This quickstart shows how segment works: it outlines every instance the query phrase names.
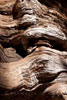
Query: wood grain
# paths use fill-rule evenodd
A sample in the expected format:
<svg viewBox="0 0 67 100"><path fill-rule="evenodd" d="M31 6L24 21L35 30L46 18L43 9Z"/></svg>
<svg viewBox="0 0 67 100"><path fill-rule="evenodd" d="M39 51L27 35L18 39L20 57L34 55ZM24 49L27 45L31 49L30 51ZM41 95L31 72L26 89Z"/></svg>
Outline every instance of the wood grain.
<svg viewBox="0 0 67 100"><path fill-rule="evenodd" d="M40 0L0 0L0 99L3 100L51 100L67 100L67 5L66 0Z"/></svg>

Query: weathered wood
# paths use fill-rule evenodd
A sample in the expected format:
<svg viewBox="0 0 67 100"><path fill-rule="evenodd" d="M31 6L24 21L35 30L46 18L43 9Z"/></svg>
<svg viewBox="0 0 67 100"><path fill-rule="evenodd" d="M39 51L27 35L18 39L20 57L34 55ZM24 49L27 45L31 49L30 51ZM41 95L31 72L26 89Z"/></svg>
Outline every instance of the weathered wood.
<svg viewBox="0 0 67 100"><path fill-rule="evenodd" d="M11 93L12 91L14 88L19 87L18 93L19 91L23 91L21 92L24 93L24 91L29 92L27 91L32 92L40 90L40 86L42 86L41 89L45 89L45 88L49 89L49 86L48 88L46 87L51 85L51 87L54 83L63 84L61 85L66 84L65 87L66 89L67 83L66 85L67 81L67 73L66 69L67 61L67 57L66 59L67 54L66 52L62 52L50 49L50 48L42 47L38 48L33 52L33 53L21 60L17 62L7 63L0 63L0 78L1 76L0 82L0 86L1 88L5 88L6 90L7 91L7 90L11 91L11 92L8 92L8 96L9 95L13 94ZM60 92L60 90L58 90L58 91L63 97L64 88L62 88L61 93ZM7 95L7 92L5 92L6 93L2 95ZM16 90L15 93L17 92Z"/></svg>
<svg viewBox="0 0 67 100"><path fill-rule="evenodd" d="M67 9L67 5L66 0L18 0L0 0L0 99L3 100L51 100L67 100Z"/></svg>
<svg viewBox="0 0 67 100"><path fill-rule="evenodd" d="M20 60L22 57L16 53L16 50L12 48L6 48L4 49L1 44L0 47L0 64L2 62L3 63L8 62L12 62Z"/></svg>

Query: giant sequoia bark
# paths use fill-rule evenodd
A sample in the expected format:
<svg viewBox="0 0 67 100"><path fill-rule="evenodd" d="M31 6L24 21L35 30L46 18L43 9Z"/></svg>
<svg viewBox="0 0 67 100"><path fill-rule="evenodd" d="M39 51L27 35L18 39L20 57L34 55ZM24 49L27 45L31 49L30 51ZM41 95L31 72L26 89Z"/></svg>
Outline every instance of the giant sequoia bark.
<svg viewBox="0 0 67 100"><path fill-rule="evenodd" d="M3 100L67 100L67 5L66 0L0 0L0 99Z"/></svg>

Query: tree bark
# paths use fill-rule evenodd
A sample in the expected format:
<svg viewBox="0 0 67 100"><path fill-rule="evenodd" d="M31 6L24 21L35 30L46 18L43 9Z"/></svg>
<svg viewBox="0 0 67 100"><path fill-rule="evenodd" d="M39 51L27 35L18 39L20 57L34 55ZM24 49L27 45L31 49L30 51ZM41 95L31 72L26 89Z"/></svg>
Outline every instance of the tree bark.
<svg viewBox="0 0 67 100"><path fill-rule="evenodd" d="M0 99L3 100L51 100L67 100L67 5L66 0L18 0L0 0Z"/></svg>

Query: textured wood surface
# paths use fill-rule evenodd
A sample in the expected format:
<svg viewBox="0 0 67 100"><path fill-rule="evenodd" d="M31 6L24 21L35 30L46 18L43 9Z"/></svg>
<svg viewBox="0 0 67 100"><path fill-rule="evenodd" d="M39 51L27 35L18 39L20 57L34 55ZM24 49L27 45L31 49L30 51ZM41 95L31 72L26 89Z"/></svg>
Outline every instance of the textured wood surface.
<svg viewBox="0 0 67 100"><path fill-rule="evenodd" d="M67 4L66 0L0 0L0 99L3 100L67 100Z"/></svg>

